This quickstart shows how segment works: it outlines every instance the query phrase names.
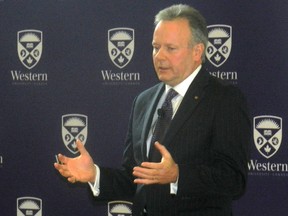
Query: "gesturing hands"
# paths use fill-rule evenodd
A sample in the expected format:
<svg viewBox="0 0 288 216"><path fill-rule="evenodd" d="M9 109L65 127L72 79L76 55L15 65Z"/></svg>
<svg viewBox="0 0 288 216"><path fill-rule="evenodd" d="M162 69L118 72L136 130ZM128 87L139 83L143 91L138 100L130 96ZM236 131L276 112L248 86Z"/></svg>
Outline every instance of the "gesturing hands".
<svg viewBox="0 0 288 216"><path fill-rule="evenodd" d="M70 158L60 154L59 153L58 158L60 163L54 163L54 167L58 170L61 175L66 178L69 182L74 183L77 181L85 183L88 182L94 182L96 174L96 168L95 168L93 160L81 141L77 140L76 143L78 149L80 153L80 156L74 158Z"/></svg>
<svg viewBox="0 0 288 216"><path fill-rule="evenodd" d="M133 171L133 175L138 178L134 179L134 183L139 184L162 184L175 183L177 180L179 174L179 170L178 166L174 161L171 155L167 149L162 145L158 142L156 142L155 145L156 149L161 153L162 157L161 163L143 162L140 166L134 167Z"/></svg>
<svg viewBox="0 0 288 216"><path fill-rule="evenodd" d="M171 155L168 151L164 146L157 142L155 144L156 149L161 153L162 159L160 163L147 162L143 162L140 166L134 167L133 174L136 178L133 183L140 184L161 184L176 183L179 173L178 165L174 161ZM54 163L54 166L59 172L63 177L67 178L68 181L72 183L79 182L87 183L88 182L94 182L96 175L96 169L93 160L88 152L82 143L78 140L75 142L80 153L80 156L74 158L70 158L65 156L61 154L57 155L60 163Z"/></svg>

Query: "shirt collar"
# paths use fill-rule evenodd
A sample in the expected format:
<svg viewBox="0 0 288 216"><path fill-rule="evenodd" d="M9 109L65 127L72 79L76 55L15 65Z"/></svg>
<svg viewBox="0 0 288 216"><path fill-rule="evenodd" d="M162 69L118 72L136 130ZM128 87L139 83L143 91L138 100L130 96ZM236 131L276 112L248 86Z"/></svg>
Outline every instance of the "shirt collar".
<svg viewBox="0 0 288 216"><path fill-rule="evenodd" d="M188 89L192 82L199 72L202 66L203 65L199 65L187 78L177 85L172 88L177 92L177 93L183 97L184 97ZM172 87L168 85L165 85L165 93L167 93Z"/></svg>

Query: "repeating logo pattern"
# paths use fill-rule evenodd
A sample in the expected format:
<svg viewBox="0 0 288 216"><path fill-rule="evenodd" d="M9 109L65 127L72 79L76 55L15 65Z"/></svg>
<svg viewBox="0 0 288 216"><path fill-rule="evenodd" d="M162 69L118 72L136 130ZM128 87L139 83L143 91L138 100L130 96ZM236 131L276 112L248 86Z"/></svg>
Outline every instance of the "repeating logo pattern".
<svg viewBox="0 0 288 216"><path fill-rule="evenodd" d="M68 114L62 116L62 138L64 143L68 150L74 154L78 153L78 149L76 147L75 141L78 139L85 145L87 139L88 129L88 117L84 115L80 114Z"/></svg>
<svg viewBox="0 0 288 216"><path fill-rule="evenodd" d="M110 201L112 202L108 202L108 216L132 216L132 205L134 205L130 202L124 201Z"/></svg>
<svg viewBox="0 0 288 216"><path fill-rule="evenodd" d="M214 66L219 67L227 60L230 54L232 47L232 27L228 25L224 25L216 24L218 25L213 25L207 26L208 32L208 42L207 46L206 55L207 58Z"/></svg>
<svg viewBox="0 0 288 216"><path fill-rule="evenodd" d="M281 145L282 139L282 119L279 117L266 115L264 116L260 116L254 117L253 126L254 124L254 142L259 153L267 159L271 157L277 152Z"/></svg>
<svg viewBox="0 0 288 216"><path fill-rule="evenodd" d="M21 197L17 199L17 216L42 216L42 200L38 198L32 197Z"/></svg>
<svg viewBox="0 0 288 216"><path fill-rule="evenodd" d="M17 36L17 42L18 56L23 65L27 68L30 69L36 66L40 59L42 54L43 45L42 32L38 30L21 30L23 31L18 31Z"/></svg>
<svg viewBox="0 0 288 216"><path fill-rule="evenodd" d="M113 28L108 31L108 49L110 58L115 65L119 68L123 68L124 67L129 63L132 58L134 51L134 30L130 28Z"/></svg>

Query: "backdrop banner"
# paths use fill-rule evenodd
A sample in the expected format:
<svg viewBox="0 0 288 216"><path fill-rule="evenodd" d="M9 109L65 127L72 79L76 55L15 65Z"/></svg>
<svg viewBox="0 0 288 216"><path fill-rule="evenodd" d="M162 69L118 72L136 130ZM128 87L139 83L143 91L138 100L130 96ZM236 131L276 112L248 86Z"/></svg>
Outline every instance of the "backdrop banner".
<svg viewBox="0 0 288 216"><path fill-rule="evenodd" d="M158 82L153 68L151 43L154 27L154 16L161 9L181 2L172 0L158 1L132 0L0 0L0 102L0 216L66 216L81 215L92 216L131 215L131 203L127 200L112 200L108 203L95 201L87 184L69 184L53 167L58 152L73 158L79 154L73 140L80 138L96 163L106 166L119 167L121 162L130 111L133 100L140 92ZM237 0L205 0L182 0L181 3L187 3L196 8L206 17L209 40L206 53L207 60L204 65L210 74L239 87L247 97L250 110L252 127L251 136L251 155L247 165L249 170L247 192L233 206L234 216L282 216L288 214L288 133L286 124L288 124L288 62L285 57L288 49L288 1L278 0Z"/></svg>

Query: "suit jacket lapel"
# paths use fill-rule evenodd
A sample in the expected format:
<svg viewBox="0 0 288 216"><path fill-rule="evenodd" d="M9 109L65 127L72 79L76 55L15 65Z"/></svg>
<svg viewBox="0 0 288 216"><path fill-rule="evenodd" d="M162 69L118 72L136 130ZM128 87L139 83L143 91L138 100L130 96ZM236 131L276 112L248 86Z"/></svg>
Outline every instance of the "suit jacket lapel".
<svg viewBox="0 0 288 216"><path fill-rule="evenodd" d="M192 114L194 110L201 101L202 98L204 94L204 89L206 85L207 87L209 77L206 73L206 71L202 69L191 84L188 89L184 97L178 110L173 119L165 137L163 143L167 146L169 146L172 139L180 128L184 122L188 117L188 116Z"/></svg>
<svg viewBox="0 0 288 216"><path fill-rule="evenodd" d="M143 125L144 131L143 129L141 137L143 145L142 146L142 150L143 158L148 159L146 155L147 151L147 147L146 143L147 139L151 126L154 114L159 101L165 89L165 87L164 83L161 83L156 90L156 91L151 100L147 110L146 113L145 120Z"/></svg>

